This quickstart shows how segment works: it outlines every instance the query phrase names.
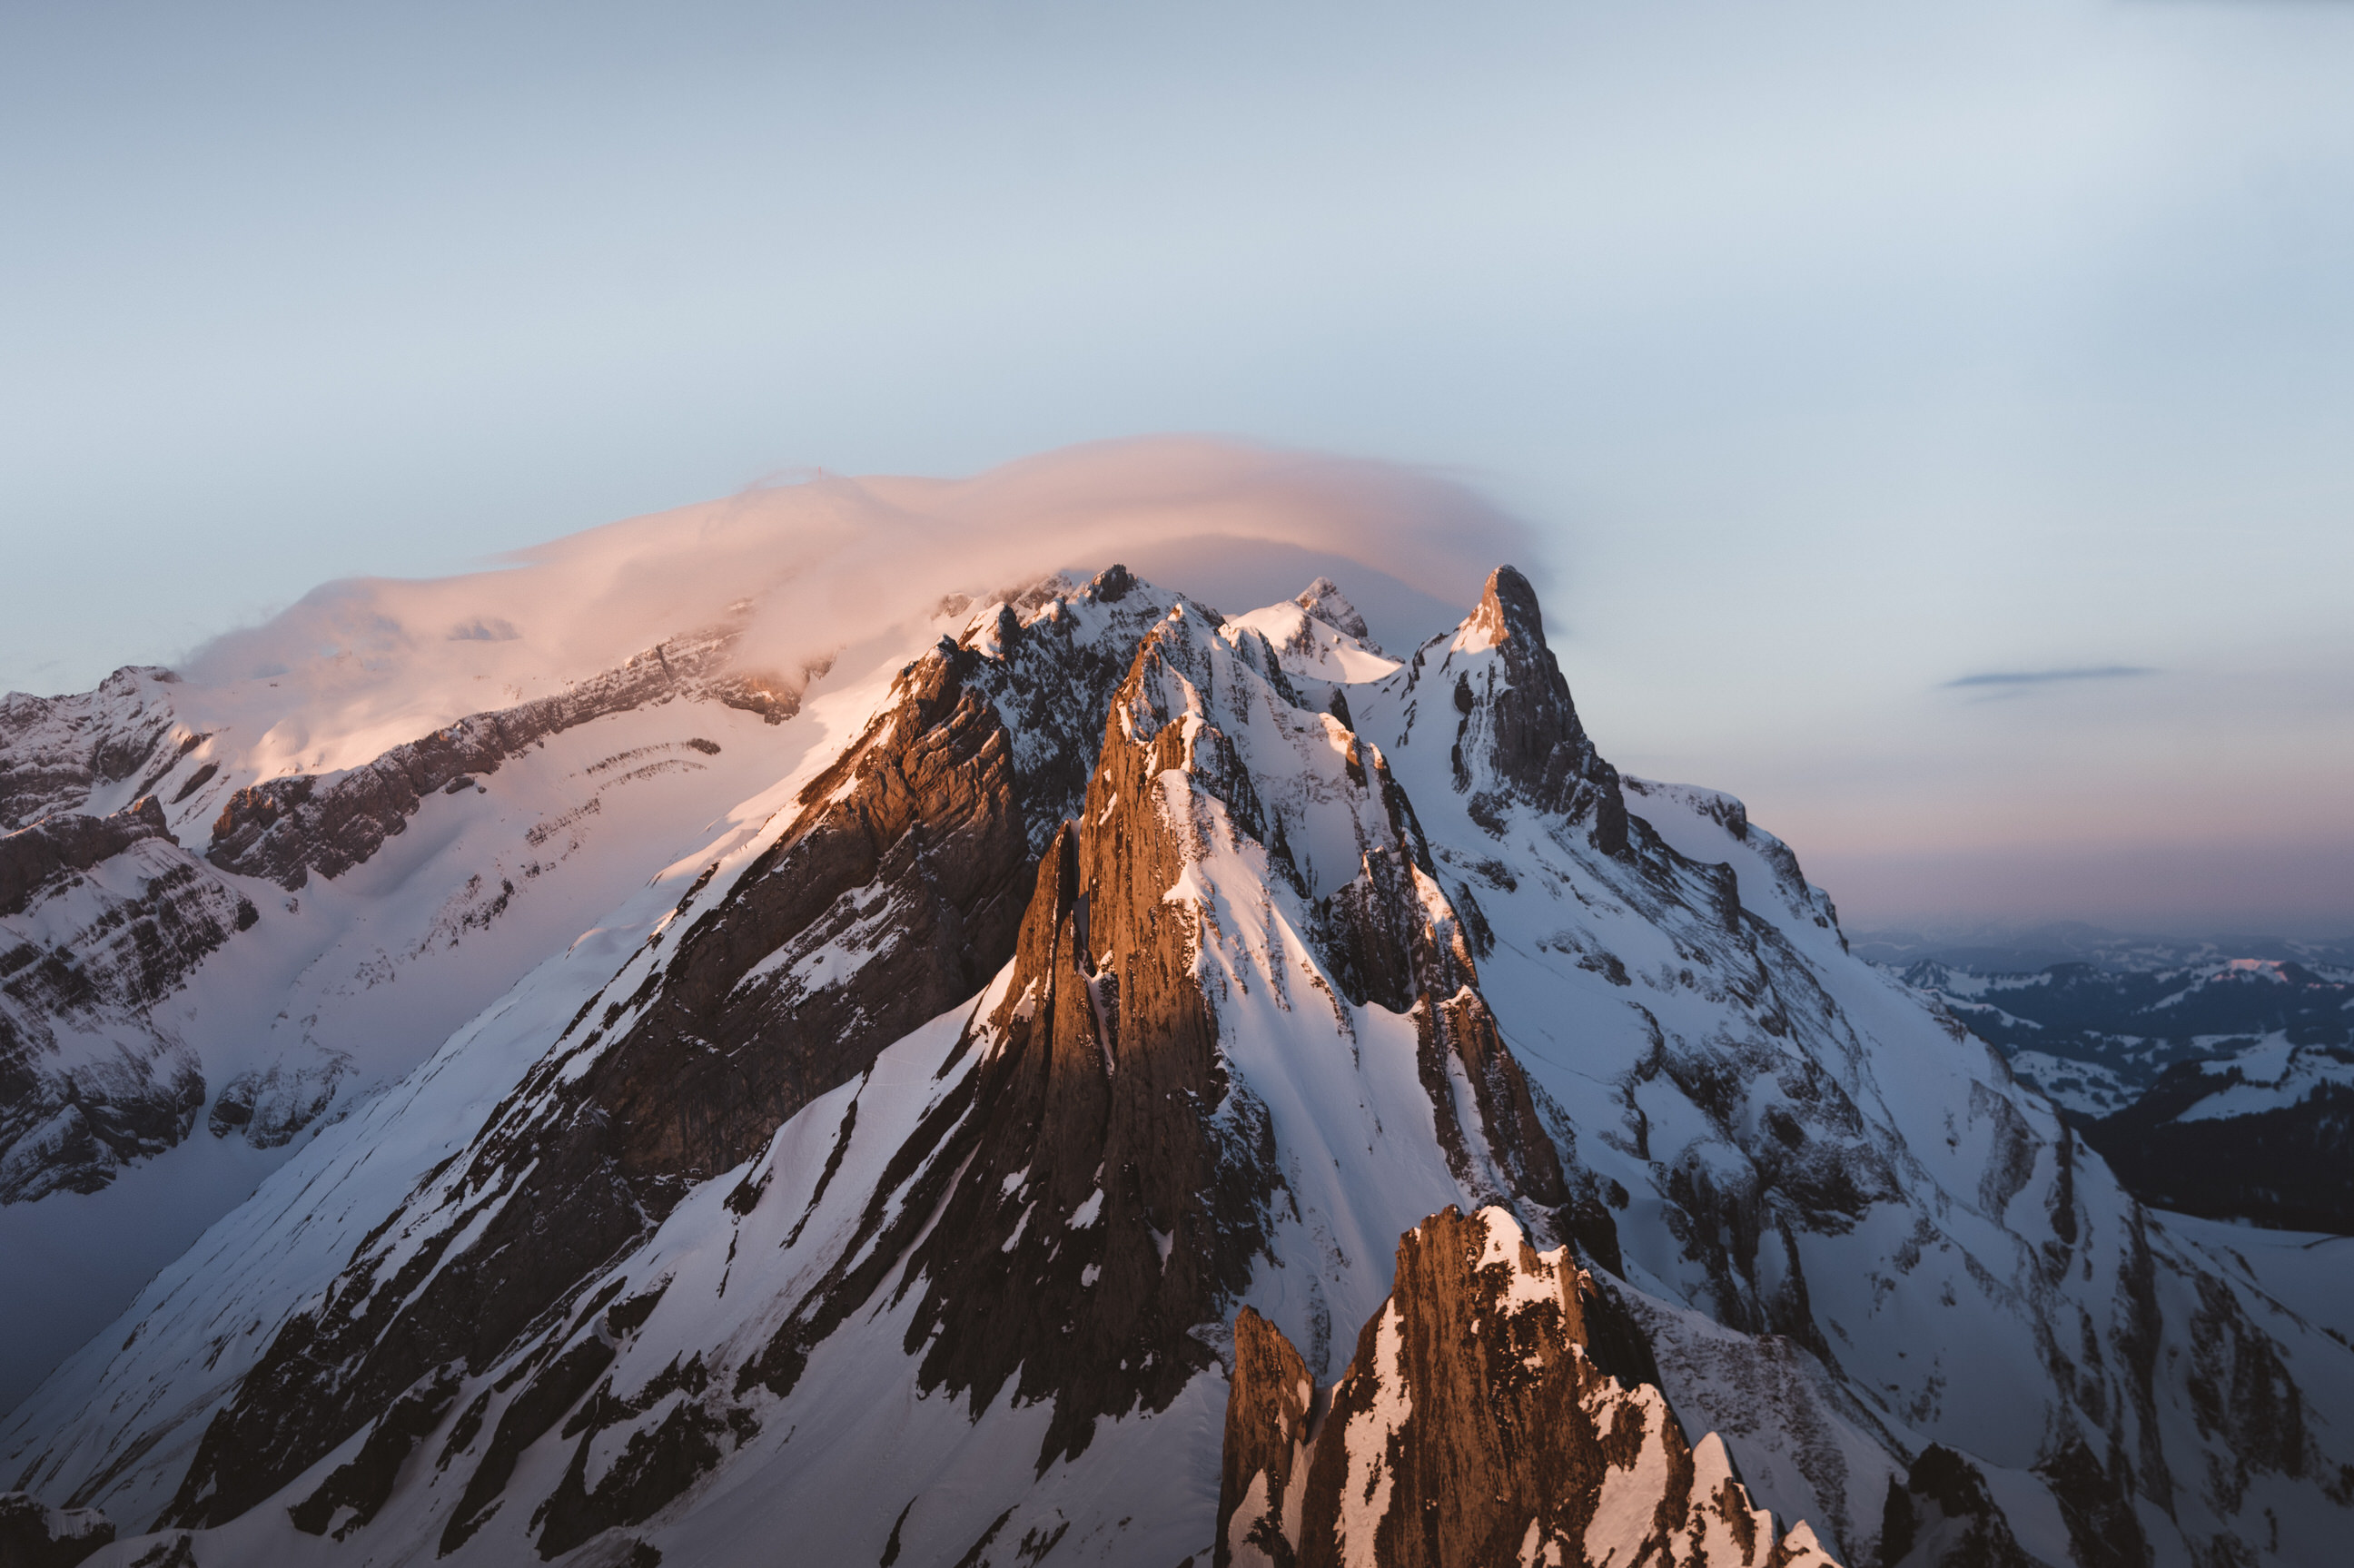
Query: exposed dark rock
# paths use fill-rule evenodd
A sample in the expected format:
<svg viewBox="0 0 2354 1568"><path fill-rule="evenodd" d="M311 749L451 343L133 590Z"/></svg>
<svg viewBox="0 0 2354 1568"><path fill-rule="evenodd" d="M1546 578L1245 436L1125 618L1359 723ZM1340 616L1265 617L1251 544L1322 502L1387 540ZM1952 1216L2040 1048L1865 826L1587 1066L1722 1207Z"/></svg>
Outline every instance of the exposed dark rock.
<svg viewBox="0 0 2354 1568"><path fill-rule="evenodd" d="M2210 1474L2211 1486L2229 1510L2237 1511L2252 1478L2267 1473L2294 1478L2305 1473L2311 1450L2301 1391L2273 1341L2253 1324L2231 1287L2211 1275L2200 1275L2194 1282L2200 1304L2190 1324L2193 1351L2187 1385L2192 1413L2200 1433L2217 1437L2232 1460L2228 1471L2219 1465Z"/></svg>
<svg viewBox="0 0 2354 1568"><path fill-rule="evenodd" d="M1616 768L1602 759L1577 716L1565 679L1543 636L1541 609L1526 577L1508 565L1492 572L1466 632L1487 639L1501 655L1501 681L1491 668L1478 692L1462 677L1452 696L1460 716L1456 745L1465 756L1483 756L1492 775L1533 806L1590 825L1596 846L1619 856L1628 850L1627 810ZM1469 788L1469 776L1458 762L1458 788Z"/></svg>
<svg viewBox="0 0 2354 1568"><path fill-rule="evenodd" d="M1805 1529L1776 1542L1772 1516L1753 1506L1714 1439L1693 1451L1657 1388L1624 1385L1600 1369L1585 1351L1591 1286L1564 1252L1539 1255L1501 1209L1465 1217L1450 1207L1401 1239L1393 1295L1363 1330L1346 1375L1321 1399L1310 1390L1303 1363L1280 1333L1246 1312L1237 1323L1235 1369L1227 1417L1214 1563L1312 1568L1371 1563L1388 1568L1460 1568L1507 1563L1606 1561L1666 1564L1829 1564Z"/></svg>
<svg viewBox="0 0 2354 1568"><path fill-rule="evenodd" d="M805 819L681 934L660 991L590 1071L585 1092L613 1117L620 1166L628 1177L716 1173L746 1159L793 1110L864 1069L876 1048L973 993L1011 949L1026 889L1029 853L1006 732L993 706L966 678L979 660L961 652L932 655L910 667L890 717L803 790Z"/></svg>
<svg viewBox="0 0 2354 1568"><path fill-rule="evenodd" d="M185 1532L177 1532L154 1542L129 1563L128 1568L202 1568L196 1558L191 1536Z"/></svg>
<svg viewBox="0 0 2354 1568"><path fill-rule="evenodd" d="M23 917L0 935L0 1202L24 1202L59 1189L88 1192L104 1186L122 1162L166 1150L186 1136L207 1094L195 1054L149 1023L149 1011L181 987L198 963L259 918L251 905L175 843L154 799L144 796L134 807L103 819L58 814L0 839L0 883L9 905L0 918Z"/></svg>
<svg viewBox="0 0 2354 1568"><path fill-rule="evenodd" d="M1499 1034L1485 1001L1468 983L1444 998L1430 991L1418 1000L1412 1013L1418 1035L1417 1064L1425 1088L1433 1101L1439 1140L1457 1180L1484 1201L1509 1203L1517 1196L1549 1211L1564 1206L1570 1199L1556 1151L1538 1118L1523 1074ZM1471 1105L1464 1106L1455 1089L1458 1071L1471 1092ZM1489 1171L1503 1178L1500 1189Z"/></svg>
<svg viewBox="0 0 2354 1568"><path fill-rule="evenodd" d="M77 872L87 871L142 840L159 838L175 843L158 801L145 795L126 810L103 818L68 814L54 815L0 838L0 916L21 913L43 886Z"/></svg>
<svg viewBox="0 0 2354 1568"><path fill-rule="evenodd" d="M633 1399L619 1403L601 1392L564 1429L566 1436L579 1434L573 1457L557 1487L534 1515L542 1527L537 1546L542 1558L553 1558L610 1529L643 1522L718 1464L726 1453L757 1430L746 1413L735 1412L733 1424L694 1399L679 1401L654 1425L635 1427L593 1488L586 1479L591 1447L604 1431L642 1415L678 1390L701 1395L707 1383L699 1357L683 1367L673 1362L669 1376L657 1377Z"/></svg>
<svg viewBox="0 0 2354 1568"><path fill-rule="evenodd" d="M1054 1403L1040 1467L1085 1449L1097 1417L1161 1408L1210 1361L1209 1333L1267 1245L1268 1205L1279 1183L1267 1113L1228 1075L1219 1047L1215 994L1195 969L1206 941L1195 905L1168 899L1202 844L1222 832L1269 842L1280 824L1257 794L1235 739L1201 716L1235 701L1201 618L1181 611L1148 636L1118 694L1078 823L1064 827L1043 863L1002 1001L968 1029L968 1049L985 1049L969 1107L910 1141L898 1164L964 1171L936 1202L920 1192L899 1207L901 1230L930 1225L908 1268L923 1283L907 1348L924 1354L918 1378L988 1407L1010 1379L1019 1401ZM1415 862L1423 853L1410 808L1378 760L1351 775L1357 789L1378 791L1394 842L1366 854L1362 876L1327 921L1365 991L1424 1020L1424 1081L1475 1188L1546 1215L1568 1197L1553 1149L1476 991L1470 958L1443 895ZM786 1384L818 1330L872 1285L846 1276L780 1336L769 1373ZM854 1252L885 1269L905 1244L888 1236ZM1235 661L1260 670L1238 644Z"/></svg>
<svg viewBox="0 0 2354 1568"><path fill-rule="evenodd" d="M496 1507L521 1452L546 1433L586 1394L614 1359L616 1350L599 1337L581 1339L545 1365L507 1406L493 1433L483 1457L472 1473L440 1538L440 1553L446 1556L471 1538Z"/></svg>
<svg viewBox="0 0 2354 1568"><path fill-rule="evenodd" d="M388 1499L401 1467L419 1443L437 1426L455 1399L459 1383L451 1369L443 1369L436 1377L396 1399L378 1418L355 1456L329 1475L317 1490L288 1510L296 1528L316 1536L333 1528L336 1540L366 1524ZM348 1509L351 1516L338 1522L338 1514Z"/></svg>
<svg viewBox="0 0 2354 1568"><path fill-rule="evenodd" d="M2077 1568L2142 1568L2153 1559L2136 1510L2129 1467L2122 1452L2113 1452L2105 1466L2080 1439L2066 1446L2038 1467L2062 1510Z"/></svg>
<svg viewBox="0 0 2354 1568"><path fill-rule="evenodd" d="M208 783L218 773L218 764L209 761L203 764L191 774L174 793L173 804L177 805Z"/></svg>
<svg viewBox="0 0 2354 1568"><path fill-rule="evenodd" d="M234 1076L222 1086L207 1120L215 1138L237 1133L256 1149L281 1147L308 1128L332 1105L340 1084L352 1069L348 1054L323 1051L315 1061L303 1064L275 1062L266 1070L249 1070Z"/></svg>
<svg viewBox="0 0 2354 1568"><path fill-rule="evenodd" d="M2038 1568L2037 1563L2020 1547L1978 1467L1949 1448L1933 1444L1918 1455L1901 1489L1892 1481L1884 1508L1880 1549L1880 1568Z"/></svg>
<svg viewBox="0 0 2354 1568"><path fill-rule="evenodd" d="M1294 600L1309 614L1347 635L1355 638L1380 652L1373 642L1370 630L1362 614L1329 577L1320 576Z"/></svg>
<svg viewBox="0 0 2354 1568"><path fill-rule="evenodd" d="M208 1429L166 1517L189 1524L233 1518L357 1430L381 1404L443 1361L484 1368L525 1333L540 1333L568 1292L657 1223L692 1182L738 1164L809 1100L857 1075L883 1046L976 991L1013 949L1039 831L1076 808L1062 733L1093 691L1089 747L1129 652L1112 652L1124 626L1158 616L1132 579L1107 577L1070 597L1044 599L1027 624L1008 613L987 647L945 644L903 670L893 701L831 768L803 789L792 826L716 896L697 884L634 990L587 1003L560 1044L497 1112L448 1175L410 1200L429 1236L384 1289L375 1288L383 1254L365 1246L321 1308L291 1320ZM451 1530L471 1530L503 1490L515 1452L542 1433L507 1409ZM606 1506L588 1498L561 1510L557 1538ZM646 1457L647 1488L675 1473L659 1450ZM468 1219L486 1220L457 1256L443 1254ZM1032 726L1017 748L1001 714L1009 706ZM324 841L307 828L281 842L308 854ZM1108 613L1097 602L1109 584L1122 605ZM685 1453L700 1439L684 1428L673 1435ZM673 673L688 661L670 644Z"/></svg>
<svg viewBox="0 0 2354 1568"><path fill-rule="evenodd" d="M973 1409L990 1405L1010 1378L1022 1402L1054 1402L1039 1467L1086 1449L1097 1417L1165 1406L1213 1357L1194 1330L1243 1287L1263 1242L1273 1160L1263 1111L1231 1089L1219 1055L1213 1006L1193 969L1196 914L1162 901L1187 863L1189 832L1157 808L1168 772L1250 821L1257 809L1230 741L1209 726L1188 731L1154 707L1166 660L1187 655L1163 643L1186 632L1182 617L1149 638L1118 694L1080 821L1059 832L1041 864L1002 1002L969 1027L967 1048L987 1051L969 1090L920 1128L891 1166L925 1180L874 1245L848 1249L865 1262L822 1283L760 1361L758 1376L789 1388L809 1345L866 1297L938 1211L907 1270L921 1293L907 1334L922 1386L969 1394ZM885 1172L867 1223L881 1227L884 1197L907 1179Z"/></svg>
<svg viewBox="0 0 2354 1568"><path fill-rule="evenodd" d="M96 1510L55 1510L26 1492L0 1492L0 1568L71 1568L116 1538L115 1526Z"/></svg>
<svg viewBox="0 0 2354 1568"><path fill-rule="evenodd" d="M1235 1318L1230 1390L1222 1451L1216 1564L1231 1564L1239 1547L1254 1548L1277 1568L1296 1568L1294 1542L1284 1533L1283 1504L1305 1486L1310 1427L1317 1403L1315 1384L1303 1360L1285 1336L1247 1306Z"/></svg>
<svg viewBox="0 0 2354 1568"><path fill-rule="evenodd" d="M740 1161L807 1100L861 1072L877 1047L977 988L1009 948L1016 973L1004 1004L972 1027L995 1042L972 1080L901 1152L875 1202L915 1181L890 1229L821 1285L746 1375L790 1389L805 1352L906 1257L920 1381L988 1405L1011 1378L1020 1398L1055 1406L1040 1463L1084 1450L1098 1416L1164 1406L1213 1358L1208 1335L1263 1249L1274 1166L1265 1113L1226 1079L1211 1001L1193 969L1203 938L1166 903L1204 825L1168 821L1157 804L1174 774L1245 836L1272 831L1241 755L1215 726L1179 725L1156 695L1202 658L1203 617L1175 617L1144 643L1119 690L1096 709L1100 757L1082 802L1056 796L1069 748L1015 747L1000 714L1012 704L1047 738L1067 725L1074 661L1051 608L1027 624L998 622L993 646L942 647L903 674L898 703L802 795L804 817L705 908L684 899L669 955L630 996L582 1008L578 1051L617 1037L567 1084L561 1050L517 1093L442 1186L454 1208L402 1268L429 1287L375 1287L365 1257L317 1317L291 1323L207 1434L169 1517L191 1522L230 1516L355 1425L371 1405L441 1360L483 1367L595 1266L640 1236L691 1181ZM1419 827L1376 756L1352 777L1381 795L1405 877L1367 916L1416 949L1401 972L1428 1015L1426 1075L1482 1189L1544 1213L1567 1197L1553 1150L1475 991L1465 938L1425 907ZM644 1516L717 1458L731 1414L710 1403L625 1439L626 1462L596 1488L569 1484L546 1504L540 1542L549 1552ZM503 1414L450 1527L454 1543L496 1505L518 1452L548 1428L544 1399ZM1028 830L1042 805L1069 801L1087 828L1062 830L1027 879ZM845 958L843 984L769 982L822 954ZM443 1257L447 1239L478 1205L491 1216L461 1256Z"/></svg>

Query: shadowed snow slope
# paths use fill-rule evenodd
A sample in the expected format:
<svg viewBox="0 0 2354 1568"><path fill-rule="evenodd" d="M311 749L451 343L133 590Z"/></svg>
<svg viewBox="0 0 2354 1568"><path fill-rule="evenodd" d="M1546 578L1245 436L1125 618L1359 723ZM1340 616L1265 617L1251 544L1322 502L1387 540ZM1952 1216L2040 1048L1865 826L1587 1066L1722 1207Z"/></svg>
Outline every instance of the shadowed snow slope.
<svg viewBox="0 0 2354 1568"><path fill-rule="evenodd" d="M117 1523L105 1564L181 1542L194 1563L773 1562L951 1563L1237 1560L1459 1563L1473 1538L1521 1562L2166 1563L2323 1561L2354 1506L2354 1353L2266 1293L2245 1262L2152 1222L1999 1059L1917 994L1847 954L1829 901L1729 797L1621 778L1582 727L1526 580L1500 567L1462 624L1395 662L1371 647L1331 585L1235 619L1119 570L950 605L852 645L790 702L728 706L725 652L671 665L669 696L564 726L541 710L440 744L508 749L485 794L355 790L339 817L308 798L248 797L271 874L214 870L275 921L327 904L349 930L406 885L377 868L599 725L694 719L738 792L666 812L584 935L519 948L420 1065L312 1137L8 1420L0 1479ZM319 858L363 819L411 824L332 876ZM1579 1440L1516 1446L1537 1412Z"/></svg>

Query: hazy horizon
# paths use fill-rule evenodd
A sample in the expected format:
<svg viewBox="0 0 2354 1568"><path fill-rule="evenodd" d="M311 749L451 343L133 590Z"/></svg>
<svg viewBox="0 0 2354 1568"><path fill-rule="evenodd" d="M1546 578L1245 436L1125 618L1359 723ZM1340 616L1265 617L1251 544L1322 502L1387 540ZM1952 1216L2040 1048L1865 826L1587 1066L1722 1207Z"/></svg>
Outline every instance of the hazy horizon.
<svg viewBox="0 0 2354 1568"><path fill-rule="evenodd" d="M808 7L429 7L344 16L248 3L197 16L154 5L0 15L0 184L28 242L1 259L0 689L82 690L118 663L175 661L343 577L439 578L577 532L810 471L964 477L1082 442L1178 430L1384 461L1463 487L1520 526L1574 693L1604 753L1631 773L1725 789L1791 844L1855 929L1935 920L2080 918L2126 931L2354 933L2354 453L2342 435L2354 413L2354 8L2072 1L1954 11L1513 8L1477 16L1216 6L1162 16L1019 5L854 14Z"/></svg>

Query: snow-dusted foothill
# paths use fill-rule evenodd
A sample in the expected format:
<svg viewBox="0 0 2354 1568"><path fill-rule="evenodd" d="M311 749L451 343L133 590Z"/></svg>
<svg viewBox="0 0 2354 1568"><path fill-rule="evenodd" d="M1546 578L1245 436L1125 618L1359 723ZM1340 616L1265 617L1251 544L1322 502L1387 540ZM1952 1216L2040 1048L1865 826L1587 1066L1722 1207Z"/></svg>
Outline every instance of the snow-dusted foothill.
<svg viewBox="0 0 2354 1568"><path fill-rule="evenodd" d="M2028 970L1965 967L1951 957L1915 959L1897 972L2004 1053L2015 1073L2068 1113L2135 1195L2156 1206L2283 1227L2354 1231L2354 973L2312 944L2263 944L2282 957L2232 957L2212 942L2193 948L2153 943L2095 946L2094 955Z"/></svg>

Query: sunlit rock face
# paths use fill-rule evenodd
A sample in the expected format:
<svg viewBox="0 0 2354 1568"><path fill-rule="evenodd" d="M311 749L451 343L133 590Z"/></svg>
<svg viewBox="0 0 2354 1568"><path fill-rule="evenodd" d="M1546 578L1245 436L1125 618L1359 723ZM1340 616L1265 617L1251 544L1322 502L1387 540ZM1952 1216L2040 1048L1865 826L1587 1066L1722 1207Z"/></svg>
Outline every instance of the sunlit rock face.
<svg viewBox="0 0 2354 1568"><path fill-rule="evenodd" d="M1733 1475L1723 1443L1712 1435L1690 1446L1656 1386L1623 1383L1595 1361L1587 1312L1614 1310L1564 1248L1539 1255L1507 1212L1491 1207L1468 1218L1449 1208L1406 1233L1398 1248L1392 1296L1360 1333L1355 1354L1337 1385L1319 1392L1289 1340L1248 1308L1237 1320L1215 1559L1221 1568L1314 1568L1361 1563L1442 1568L1496 1563L1829 1567L1831 1561L1804 1523L1783 1534Z"/></svg>
<svg viewBox="0 0 2354 1568"><path fill-rule="evenodd" d="M190 722L203 694L143 675L83 707L24 709L35 820L1 981L35 1087L6 1090L28 1182L80 1180L29 1128L73 1062L36 1039L107 1028L158 1089L158 1131L131 1127L104 1166L236 1148L284 1163L0 1428L6 1477L48 1507L102 1510L129 1560L654 1563L867 1562L1850 1563L2323 1561L2354 1510L2354 1352L2282 1308L2240 1258L2176 1236L1942 1007L1848 954L1830 901L1731 797L1620 775L1584 728L1525 577L1501 567L1458 627L1393 657L1332 583L1236 616L1119 569L936 604L782 680L746 662L739 621L699 617L556 692L451 709L424 729L335 730L334 767L264 773L258 739ZM98 1131L97 1095L57 1095Z"/></svg>

